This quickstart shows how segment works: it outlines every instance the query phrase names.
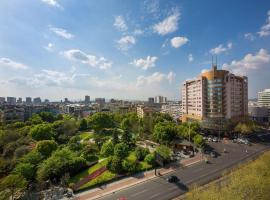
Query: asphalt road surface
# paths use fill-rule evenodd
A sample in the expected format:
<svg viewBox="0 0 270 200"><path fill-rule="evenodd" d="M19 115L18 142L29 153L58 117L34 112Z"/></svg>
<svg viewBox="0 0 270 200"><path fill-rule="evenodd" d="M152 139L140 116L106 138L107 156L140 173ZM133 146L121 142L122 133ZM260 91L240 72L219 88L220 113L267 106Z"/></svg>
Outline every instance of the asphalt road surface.
<svg viewBox="0 0 270 200"><path fill-rule="evenodd" d="M260 134L260 136L251 138L254 144L250 146L245 145L237 144L230 142L228 144L218 143L207 143L219 154L217 158L210 158L210 165L203 162L196 164L186 168L181 168L165 176L158 177L147 181L137 185L118 191L112 194L107 195L97 199L104 200L115 200L119 199L136 200L166 200L174 198L183 194L188 191L188 187L195 183L200 185L205 184L220 177L224 171L229 169L233 167L250 159L254 158L258 155L263 151L270 148L270 134ZM181 180L177 183L167 183L166 178L171 175L175 175ZM226 149L227 153L223 153L224 148Z"/></svg>

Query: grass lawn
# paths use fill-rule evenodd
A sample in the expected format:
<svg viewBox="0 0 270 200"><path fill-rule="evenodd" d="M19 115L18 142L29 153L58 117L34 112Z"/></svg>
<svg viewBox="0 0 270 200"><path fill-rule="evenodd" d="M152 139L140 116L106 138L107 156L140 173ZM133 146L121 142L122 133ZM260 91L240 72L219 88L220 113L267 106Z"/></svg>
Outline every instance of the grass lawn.
<svg viewBox="0 0 270 200"><path fill-rule="evenodd" d="M148 170L152 168L152 165L148 164L147 162L141 161L140 160L138 167L138 171L143 171ZM134 151L132 151L127 158L127 160L131 161L132 162L136 161L137 157L136 159L136 155Z"/></svg>
<svg viewBox="0 0 270 200"><path fill-rule="evenodd" d="M103 160L102 162L98 163L95 165L85 170L70 178L69 183L70 184L74 184L78 182L88 175L92 173L103 166L106 166L107 162L107 160Z"/></svg>
<svg viewBox="0 0 270 200"><path fill-rule="evenodd" d="M80 190L85 189L96 185L102 183L112 180L114 177L115 179L116 174L113 173L107 170L108 171L103 172L101 175L85 184L78 189Z"/></svg>
<svg viewBox="0 0 270 200"><path fill-rule="evenodd" d="M101 175L85 184L78 189L80 190L85 189L87 188L96 186L96 185L104 183L109 181L116 177L116 174L108 170L104 172ZM75 184L81 180L88 175L92 173L103 166L106 166L107 162L107 158L99 163L85 170L70 178L69 183L70 184ZM137 172L141 171L145 171L148 170L152 168L152 166L147 163L143 161L140 161L138 164L138 170ZM134 151L132 151L126 159L132 162L136 161L136 155Z"/></svg>

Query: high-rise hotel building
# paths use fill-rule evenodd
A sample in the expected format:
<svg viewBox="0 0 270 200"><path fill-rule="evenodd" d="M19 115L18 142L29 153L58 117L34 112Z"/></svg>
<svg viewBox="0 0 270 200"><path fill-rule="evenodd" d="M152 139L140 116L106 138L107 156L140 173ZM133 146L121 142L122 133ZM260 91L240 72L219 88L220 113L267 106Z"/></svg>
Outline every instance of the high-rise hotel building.
<svg viewBox="0 0 270 200"><path fill-rule="evenodd" d="M198 120L221 119L231 119L240 120L244 118L248 115L248 78L244 76L238 76L233 74L228 71L224 70L218 70L216 65L213 64L212 69L208 71L203 72L196 78L192 80L188 80L183 83L182 88L182 121L194 120Z"/></svg>

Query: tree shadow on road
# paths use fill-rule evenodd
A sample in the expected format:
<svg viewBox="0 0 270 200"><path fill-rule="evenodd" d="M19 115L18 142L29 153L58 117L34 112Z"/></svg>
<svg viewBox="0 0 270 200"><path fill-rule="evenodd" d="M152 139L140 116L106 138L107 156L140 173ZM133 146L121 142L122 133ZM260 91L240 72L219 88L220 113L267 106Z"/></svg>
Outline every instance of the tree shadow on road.
<svg viewBox="0 0 270 200"><path fill-rule="evenodd" d="M181 190L187 192L189 189L185 184L179 181L180 182L176 182L175 185Z"/></svg>

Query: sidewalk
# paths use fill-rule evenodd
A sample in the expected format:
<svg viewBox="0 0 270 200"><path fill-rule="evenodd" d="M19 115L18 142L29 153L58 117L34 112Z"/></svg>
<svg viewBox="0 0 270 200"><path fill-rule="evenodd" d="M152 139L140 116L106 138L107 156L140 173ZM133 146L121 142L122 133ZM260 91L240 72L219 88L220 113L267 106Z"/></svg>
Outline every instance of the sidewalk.
<svg viewBox="0 0 270 200"><path fill-rule="evenodd" d="M156 177L154 173L154 170L150 170L152 171L149 171L137 174L130 177L124 178L118 181L108 184L106 184L98 188L93 189L82 192L77 194L75 199L78 200L84 200L95 199L112 193L119 190L130 187L135 185L146 181ZM179 164L172 164L166 168L161 168L156 171L160 172L163 175L172 172L180 167L184 167L200 162L204 160L201 154L197 154L195 157L181 160L180 165Z"/></svg>

